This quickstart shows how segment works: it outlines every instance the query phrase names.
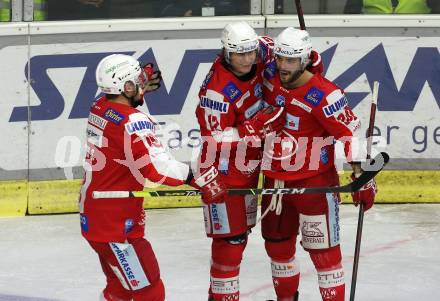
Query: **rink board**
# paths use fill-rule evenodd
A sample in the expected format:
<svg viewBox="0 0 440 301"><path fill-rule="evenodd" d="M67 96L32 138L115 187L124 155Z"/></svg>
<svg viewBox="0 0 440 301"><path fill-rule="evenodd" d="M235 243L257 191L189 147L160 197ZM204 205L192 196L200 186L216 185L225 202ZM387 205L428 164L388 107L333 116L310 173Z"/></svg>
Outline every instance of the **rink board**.
<svg viewBox="0 0 440 301"><path fill-rule="evenodd" d="M2 198L0 205L0 216L22 216L26 214L45 214L78 212L77 202L79 195L81 180L56 180L52 181L16 181L0 182L0 191ZM394 170L392 171L384 171L378 175L376 179L379 187L379 192L376 199L376 203L440 203L440 171L404 171ZM144 208L164 208L195 207L201 205L200 197L166 197L154 197L145 198ZM349 172L345 172L341 177L341 183L348 183ZM342 202L351 202L350 194L342 194ZM174 189L166 186L161 186L153 190ZM186 189L190 186L182 186L175 189Z"/></svg>

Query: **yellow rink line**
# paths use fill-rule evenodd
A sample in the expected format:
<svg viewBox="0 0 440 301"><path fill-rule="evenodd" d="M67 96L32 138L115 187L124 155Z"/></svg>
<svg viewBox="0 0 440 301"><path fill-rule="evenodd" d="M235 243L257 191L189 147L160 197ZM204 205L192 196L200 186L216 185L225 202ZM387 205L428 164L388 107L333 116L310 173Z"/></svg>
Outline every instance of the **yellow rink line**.
<svg viewBox="0 0 440 301"><path fill-rule="evenodd" d="M52 181L0 181L0 216L22 216L26 214L38 214L61 213L78 212L77 203L81 180L54 180ZM383 171L377 176L376 180L378 184L379 190L376 200L377 203L405 203L409 202L416 203L440 203L440 171ZM145 208L160 208L191 207L200 206L200 197L156 197L154 198L146 198L144 204ZM347 183L349 172L341 175L341 183ZM350 194L345 194L342 196L343 202L351 202ZM161 186L156 190L165 189L173 189L173 188ZM175 188L188 189L188 185Z"/></svg>

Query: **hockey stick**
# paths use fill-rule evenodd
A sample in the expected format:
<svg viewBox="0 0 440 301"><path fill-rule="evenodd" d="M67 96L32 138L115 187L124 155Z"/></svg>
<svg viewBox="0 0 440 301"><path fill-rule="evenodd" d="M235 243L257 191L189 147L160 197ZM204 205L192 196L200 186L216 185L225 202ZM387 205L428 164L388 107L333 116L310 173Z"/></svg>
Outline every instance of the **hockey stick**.
<svg viewBox="0 0 440 301"><path fill-rule="evenodd" d="M351 284L350 301L354 301L355 297L355 293L357 280L357 275L359 262L360 250L362 235L363 224L364 212L364 206L362 202L360 202L359 207L358 221L356 238L355 249L353 264L352 279ZM375 81L373 85L373 93L371 106L370 113L370 117L368 130L367 137L367 162L371 157L372 139L374 127L377 102L379 86L379 82Z"/></svg>
<svg viewBox="0 0 440 301"><path fill-rule="evenodd" d="M327 187L294 188L254 189L229 189L228 192L231 195L253 195L294 194L317 193L349 193L357 191L383 169L389 160L388 153L382 152L371 161L370 167L379 163L379 168L364 171L361 176L349 184L341 186ZM93 191L93 198L97 199L102 198L118 198L141 197L165 197L178 196L182 197L189 196L196 196L201 194L199 190L165 190L161 191Z"/></svg>
<svg viewBox="0 0 440 301"><path fill-rule="evenodd" d="M301 0L295 0L295 4L298 17L298 18L300 25L300 29L302 30L306 30L306 28L304 19L303 12L301 4Z"/></svg>

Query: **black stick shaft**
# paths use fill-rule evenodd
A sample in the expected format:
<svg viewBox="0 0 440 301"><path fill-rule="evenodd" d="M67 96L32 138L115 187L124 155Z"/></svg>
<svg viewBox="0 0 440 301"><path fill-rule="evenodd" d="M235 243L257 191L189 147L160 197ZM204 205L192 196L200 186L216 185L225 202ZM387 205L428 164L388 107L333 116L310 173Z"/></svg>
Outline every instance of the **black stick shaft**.
<svg viewBox="0 0 440 301"><path fill-rule="evenodd" d="M303 13L301 2L300 0L295 0L295 4L297 12L298 18L300 25L300 29L302 30L306 30L306 28Z"/></svg>
<svg viewBox="0 0 440 301"><path fill-rule="evenodd" d="M356 237L355 250L353 264L352 276L350 296L350 301L354 301L357 281L357 276L359 263L360 251L362 236L363 225L364 213L364 206L362 201L359 206L358 222L357 229ZM370 110L370 114L369 125L367 135L367 160L371 158L371 154L372 142L374 127L377 103L379 84L378 82L374 82L373 87L373 94L371 106Z"/></svg>

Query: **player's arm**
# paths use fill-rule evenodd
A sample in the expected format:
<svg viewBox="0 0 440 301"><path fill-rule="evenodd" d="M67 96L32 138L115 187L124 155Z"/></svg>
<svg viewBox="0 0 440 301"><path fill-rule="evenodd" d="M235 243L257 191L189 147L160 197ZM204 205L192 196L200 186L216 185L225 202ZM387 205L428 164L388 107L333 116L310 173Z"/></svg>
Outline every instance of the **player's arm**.
<svg viewBox="0 0 440 301"><path fill-rule="evenodd" d="M353 169L352 178L357 178L362 174L361 161L365 160L366 154L364 147L361 142L361 124L360 120L354 113L348 104L348 100L342 90L336 89L325 97L317 107L312 110L312 113L329 134L344 144L344 151L348 161ZM363 187L360 191L352 194L353 200L355 204L363 202L366 210L372 207L377 188L374 178ZM354 146L354 141L358 144L356 148Z"/></svg>
<svg viewBox="0 0 440 301"><path fill-rule="evenodd" d="M153 122L144 114L140 113L134 113L129 116L130 121L125 124L125 136L130 141L131 155L126 147L125 150L126 158L132 156L132 164L138 168L143 177L153 182L171 186L178 186L184 184L188 184L200 190L204 196L204 201L211 202L221 201L225 192L223 185L218 176L217 170L212 167L200 173L193 173L190 166L176 160L172 156L155 135ZM133 173L137 170L129 166Z"/></svg>
<svg viewBox="0 0 440 301"><path fill-rule="evenodd" d="M218 144L227 143L235 144L244 139L250 137L262 138L269 131L273 130L283 118L283 108L274 108L270 107L263 109L250 118L245 121L241 124L236 124L236 115L234 110L234 104L230 102L220 93L212 89L201 90L199 95L200 101L196 114L202 131L202 135L207 135L213 138Z"/></svg>
<svg viewBox="0 0 440 301"><path fill-rule="evenodd" d="M268 36L260 36L258 40L259 42L259 56L262 62L265 64L269 63L272 59L273 58L273 54L274 42L272 38Z"/></svg>

